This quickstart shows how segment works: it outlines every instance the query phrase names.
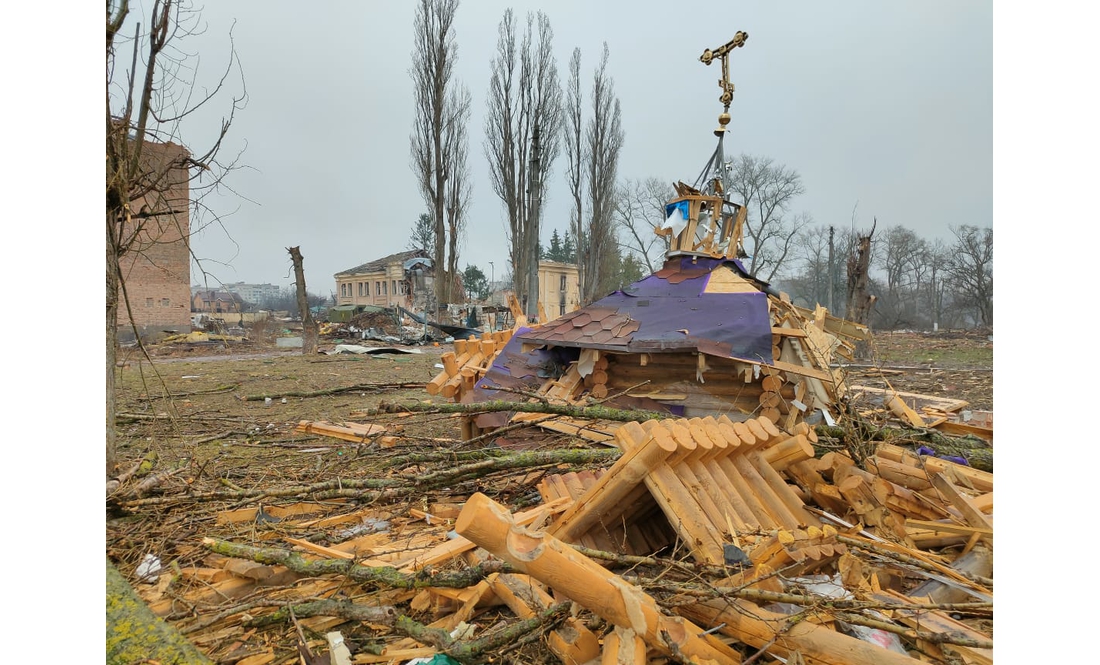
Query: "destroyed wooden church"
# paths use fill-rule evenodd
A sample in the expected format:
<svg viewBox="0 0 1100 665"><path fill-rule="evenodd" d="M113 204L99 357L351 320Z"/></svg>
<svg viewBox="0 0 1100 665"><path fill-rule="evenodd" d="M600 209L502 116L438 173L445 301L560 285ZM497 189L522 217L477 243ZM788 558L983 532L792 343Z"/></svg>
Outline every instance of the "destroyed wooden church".
<svg viewBox="0 0 1100 665"><path fill-rule="evenodd" d="M336 437L380 454L399 445L414 412L451 407L467 444L529 449L529 467L495 485L412 509L401 503L412 492L447 494L463 469L458 447L450 469L395 471L387 480L340 478L340 490L373 487L365 506L343 495L321 504L335 484L320 485L312 503L221 511L216 518L263 547L207 537L205 562L179 574L195 582L188 591L156 595L151 608L163 617L220 600L254 598L268 581L308 650L304 629L327 634L331 663L512 662L509 650L526 641L542 645L541 661L576 665L792 663L843 665L992 662L992 472L892 442L842 441L833 435L858 417L840 364L869 333L866 327L832 316L824 308L806 309L747 272L741 262L746 208L730 199L717 175L728 112L721 114L717 149L699 183L679 183L666 211L667 260L658 272L577 310L534 324L515 308L516 328L456 340L425 387L434 403L395 404L359 414L372 422L300 422L297 431ZM606 455L606 462L576 469L540 458L534 427L570 436L574 449ZM244 609L210 609L191 624L228 634L279 613L254 601ZM878 393L880 415L931 428L952 419L901 394ZM349 652L339 629L378 636L371 648ZM704 57L723 61L746 37L742 34ZM514 487L526 490L523 503L509 508L503 497L517 497ZM346 528L384 522L389 531ZM493 469L494 456L468 464ZM982 445L991 450L992 427Z"/></svg>

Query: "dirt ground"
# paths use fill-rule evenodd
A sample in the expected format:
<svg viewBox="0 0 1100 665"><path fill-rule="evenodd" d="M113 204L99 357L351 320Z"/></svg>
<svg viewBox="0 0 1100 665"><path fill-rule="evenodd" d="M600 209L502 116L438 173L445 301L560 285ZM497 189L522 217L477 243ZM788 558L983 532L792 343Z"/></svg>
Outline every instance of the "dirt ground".
<svg viewBox="0 0 1100 665"><path fill-rule="evenodd" d="M993 342L991 332L969 331L945 331L937 333L903 332L886 332L875 335L870 343L871 357L868 361L854 361L850 369L849 383L881 388L890 387L900 391L968 401L970 410L993 411Z"/></svg>
<svg viewBox="0 0 1100 665"><path fill-rule="evenodd" d="M202 545L205 537L253 541L292 535L269 524L270 534L257 534L258 525L223 524L223 511L279 503L275 495L257 497L253 490L379 479L397 482L426 474L445 473L471 451L463 449L457 419L438 414L398 417L363 414L383 403L445 402L444 398L428 396L422 386L436 374L442 346L408 347L409 353L309 356L264 344L235 343L154 347L152 364L131 348L120 353L118 446L123 470L152 453L158 454L154 472L170 473L150 492L138 492L133 481L108 500L107 555L132 582L138 565L150 553L178 567L202 567L211 553ZM877 335L870 346L872 360L852 363L850 383L967 400L973 409L993 410L992 339L988 333L947 333L897 333ZM514 508L537 496L536 484L543 474L563 466L550 464L536 469L506 470L439 485L379 508L392 518L437 503L460 502L475 491L483 491ZM226 598L174 606L165 616L219 662L233 663L260 652L256 642L244 628L200 629L232 603ZM300 420L375 422L400 432L402 443L388 450L293 431ZM284 626L267 633L262 645L276 654L275 663L297 662L295 630ZM150 603L184 599L183 590L170 585L134 584ZM543 441L545 449L578 449L590 446L558 434ZM535 644L511 654L512 662L541 662ZM352 643L363 645L374 639L362 626L346 635ZM329 536L315 529L293 534L323 544ZM607 462L590 462L588 468L605 467ZM333 348L334 340L327 340L321 350Z"/></svg>

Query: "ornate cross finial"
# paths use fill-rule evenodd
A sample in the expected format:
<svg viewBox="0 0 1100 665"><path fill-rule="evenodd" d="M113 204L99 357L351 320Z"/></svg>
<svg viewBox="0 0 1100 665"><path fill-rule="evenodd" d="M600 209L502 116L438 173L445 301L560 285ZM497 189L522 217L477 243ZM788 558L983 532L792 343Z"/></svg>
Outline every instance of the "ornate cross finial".
<svg viewBox="0 0 1100 665"><path fill-rule="evenodd" d="M719 81L719 86L723 91L720 100L723 104L724 110L719 116L719 128L715 130L715 134L719 136L726 131L726 126L730 121L728 110L731 103L735 85L729 79L729 69L728 60L730 52L735 48L743 46L748 37L746 32L738 31L728 43L714 50L706 49L699 60L708 66L716 57L721 59L722 67L722 77Z"/></svg>

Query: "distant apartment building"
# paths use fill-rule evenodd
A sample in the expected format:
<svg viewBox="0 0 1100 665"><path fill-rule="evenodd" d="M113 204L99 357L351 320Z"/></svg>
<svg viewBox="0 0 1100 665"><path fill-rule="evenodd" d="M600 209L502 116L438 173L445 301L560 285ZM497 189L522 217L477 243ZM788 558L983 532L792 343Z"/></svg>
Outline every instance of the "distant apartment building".
<svg viewBox="0 0 1100 665"><path fill-rule="evenodd" d="M250 284L239 282L237 283L221 285L224 290L238 295L247 303L251 305L259 306L265 303L279 298L280 294L280 287L272 284Z"/></svg>
<svg viewBox="0 0 1100 665"><path fill-rule="evenodd" d="M120 268L127 301L120 300L118 311L119 338L124 341L134 339L134 327L141 336L168 331L190 332L191 323L189 225L189 172L186 164L189 154L184 147L171 143L146 142L142 149L142 159L148 171L166 174L159 181L154 191L131 202L130 210L134 213L122 232L133 237L131 248L121 257Z"/></svg>
<svg viewBox="0 0 1100 665"><path fill-rule="evenodd" d="M336 284L337 306L374 306L385 307L400 306L410 309L424 310L431 292L431 261L426 252L417 249L393 254L334 274Z"/></svg>

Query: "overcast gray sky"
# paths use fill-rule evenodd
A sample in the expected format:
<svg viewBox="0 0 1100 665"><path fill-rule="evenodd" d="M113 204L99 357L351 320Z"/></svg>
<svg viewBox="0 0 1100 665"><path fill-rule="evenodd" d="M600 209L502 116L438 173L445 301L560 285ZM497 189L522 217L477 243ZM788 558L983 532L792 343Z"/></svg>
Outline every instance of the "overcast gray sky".
<svg viewBox="0 0 1100 665"><path fill-rule="evenodd" d="M502 12L510 5L520 15L543 8L553 25L560 76L564 79L571 50L580 47L585 94L604 40L610 47L609 67L622 108L625 137L619 177L694 181L714 148L720 66L699 63L701 51L726 43L738 29L749 33L748 43L731 58L731 76L736 86L725 152L768 156L800 173L807 191L793 203L792 213L807 211L820 224L858 225L905 225L924 237L950 239L949 225L992 225L993 87L992 3L937 0L824 3L590 2L509 2L468 0L460 5L455 26L459 52L456 75L471 91L470 157L474 191L460 266L472 263L501 277L507 265L504 213L489 184L483 149L483 122L490 61ZM240 161L249 168L233 172L228 184L244 198L227 195L206 200L225 226L197 231L192 244L207 270L222 281L291 283L288 246L301 245L310 292L329 294L337 272L406 248L410 225L425 208L408 161L413 104L410 69L414 2L329 2L313 4L219 0L202 9L206 32L183 43L185 50L201 54L200 80L211 83L227 61L231 24L249 101L233 122L223 157L245 148ZM564 155L553 166L542 238L569 222ZM186 142L199 149L229 105L229 97L208 106L184 127Z"/></svg>

